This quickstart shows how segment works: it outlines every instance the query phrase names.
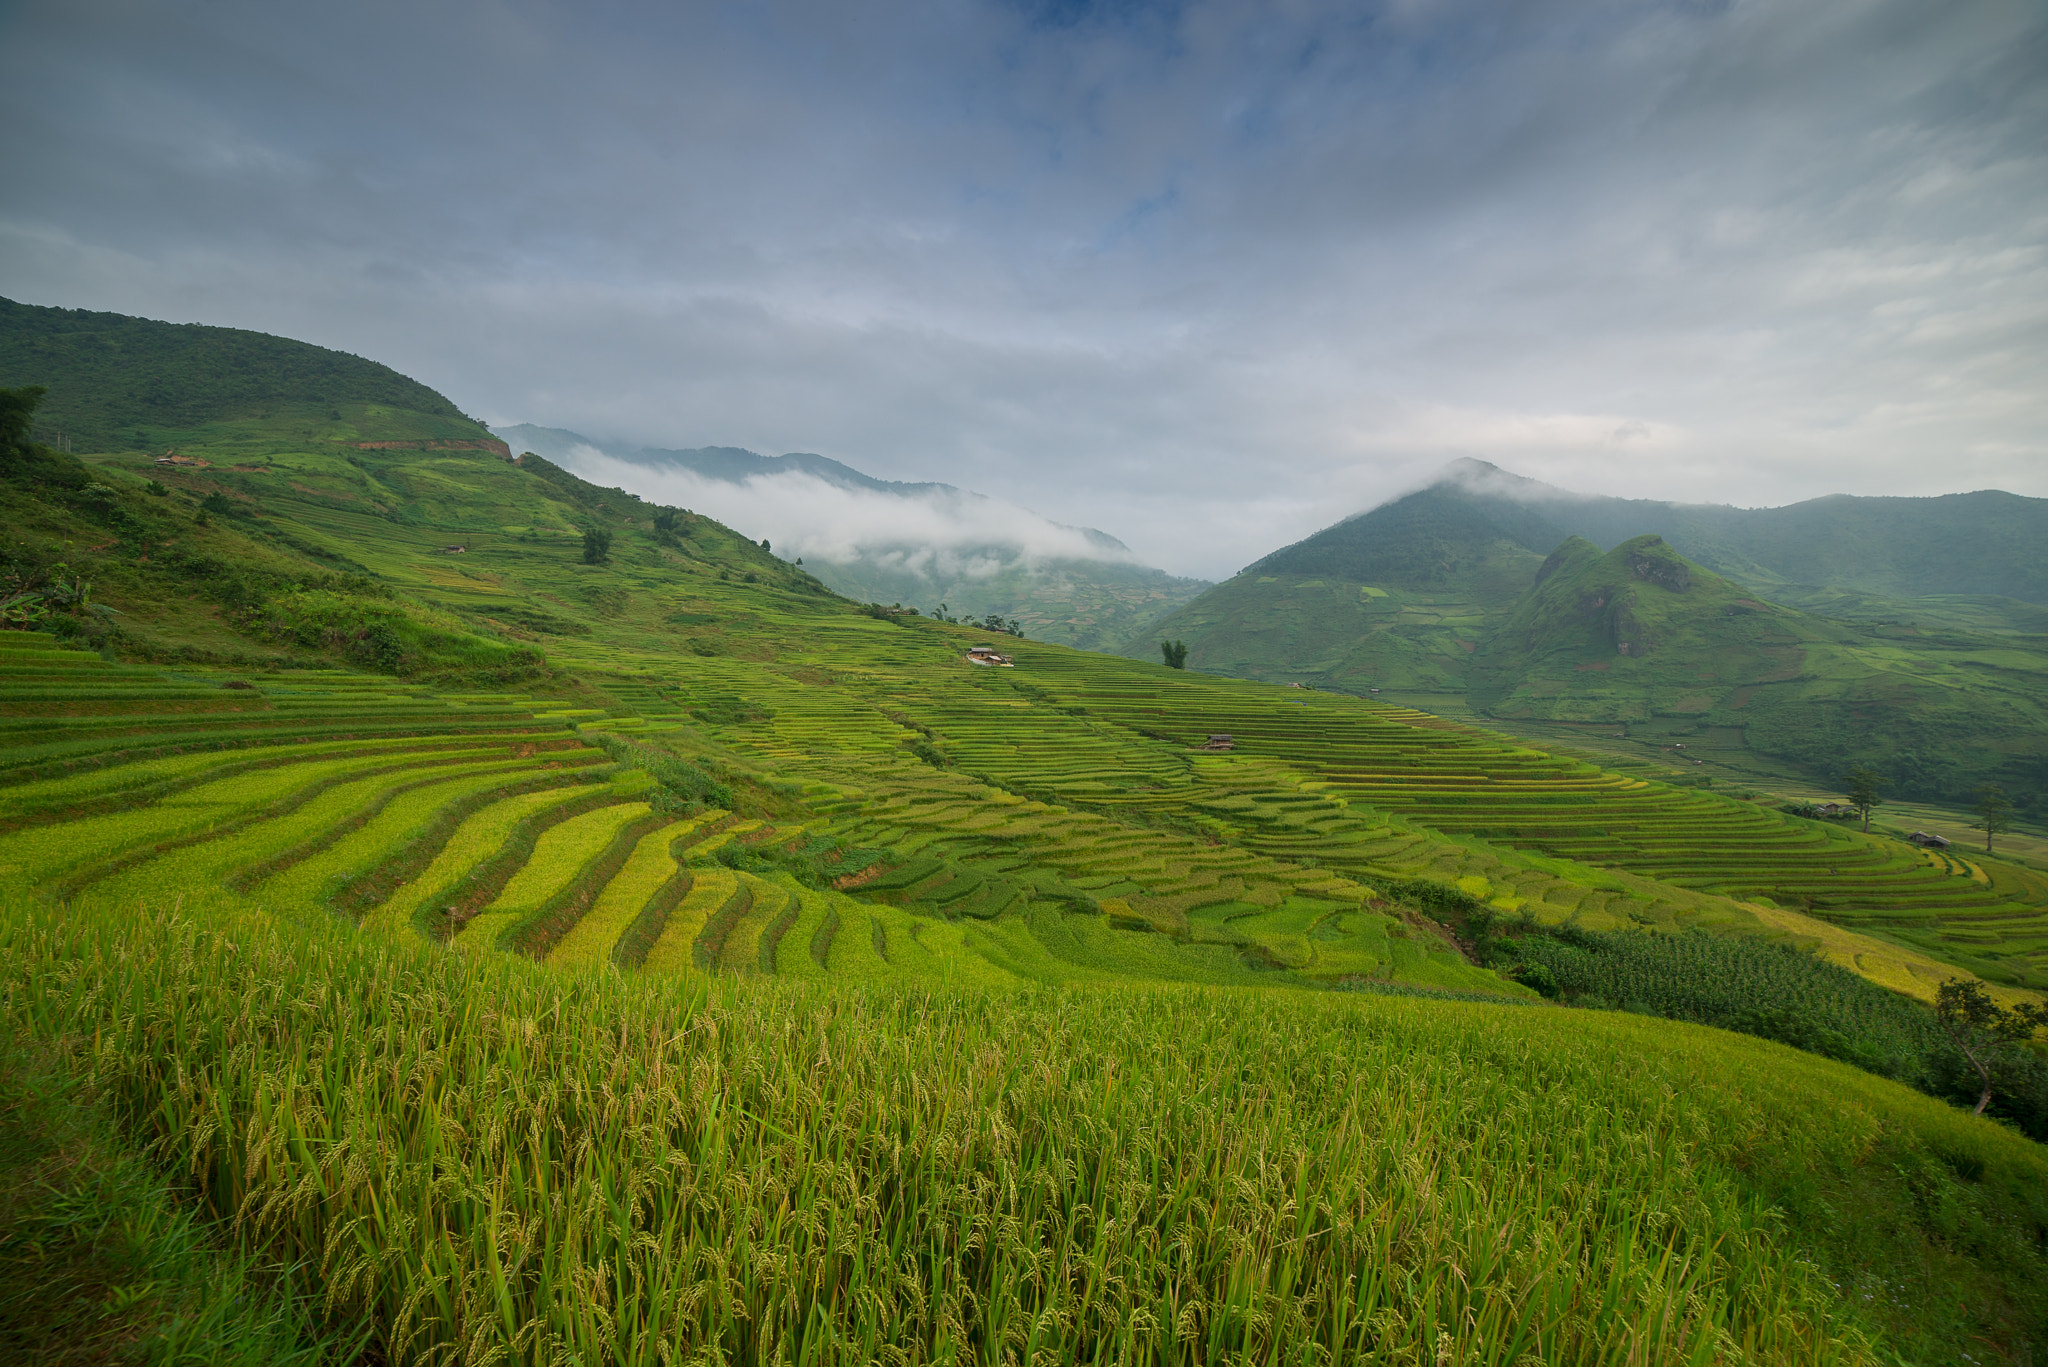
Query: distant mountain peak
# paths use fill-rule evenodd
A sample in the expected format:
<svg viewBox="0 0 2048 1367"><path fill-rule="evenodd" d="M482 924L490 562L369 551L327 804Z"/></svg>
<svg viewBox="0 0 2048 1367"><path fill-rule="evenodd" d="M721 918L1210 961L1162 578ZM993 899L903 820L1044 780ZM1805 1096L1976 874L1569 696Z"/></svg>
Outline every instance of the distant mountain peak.
<svg viewBox="0 0 2048 1367"><path fill-rule="evenodd" d="M1463 456L1446 464L1428 487L1435 488L1450 486L1472 494L1521 502L1574 498L1579 496L1566 490L1505 470L1489 461Z"/></svg>

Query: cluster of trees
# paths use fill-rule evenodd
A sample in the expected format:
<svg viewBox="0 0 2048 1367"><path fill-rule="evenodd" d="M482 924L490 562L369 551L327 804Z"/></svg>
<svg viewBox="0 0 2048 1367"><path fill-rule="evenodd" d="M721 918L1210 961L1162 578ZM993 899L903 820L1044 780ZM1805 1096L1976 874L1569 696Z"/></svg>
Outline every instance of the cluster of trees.
<svg viewBox="0 0 2048 1367"><path fill-rule="evenodd" d="M48 392L44 386L34 385L11 389L0 389L0 477L10 483L25 486L49 486L62 490L83 490L91 482L83 463L74 458L32 441L35 414Z"/></svg>
<svg viewBox="0 0 2048 1367"><path fill-rule="evenodd" d="M1166 666L1173 669L1185 669L1188 648L1182 640L1160 641L1163 661Z"/></svg>
<svg viewBox="0 0 2048 1367"><path fill-rule="evenodd" d="M1022 622L1012 619L1006 619L996 613L989 613L978 622L970 616L965 618L950 614L949 604L941 603L937 609L930 614L931 620L949 624L976 626L993 633L1007 634L1019 638L1026 636ZM916 609L895 609L914 615L918 613Z"/></svg>
<svg viewBox="0 0 2048 1367"><path fill-rule="evenodd" d="M1984 784L1977 791L1971 808L1978 819L1971 827L1985 832L1985 853L1993 853L1995 837L2010 830L2014 804L1999 784ZM1844 781L1848 804L1860 815L1864 832L1869 832L1872 811L1884 802L1880 791L1889 785L1889 780L1865 767L1850 769ZM1814 815L1810 806L1802 815Z"/></svg>

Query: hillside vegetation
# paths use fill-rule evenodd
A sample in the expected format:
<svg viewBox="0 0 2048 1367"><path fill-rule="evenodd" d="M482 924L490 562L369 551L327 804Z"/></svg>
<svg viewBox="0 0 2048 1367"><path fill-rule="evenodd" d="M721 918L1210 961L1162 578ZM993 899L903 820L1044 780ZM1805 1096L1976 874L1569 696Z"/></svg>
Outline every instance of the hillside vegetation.
<svg viewBox="0 0 2048 1367"><path fill-rule="evenodd" d="M367 1327L382 1360L925 1362L1950 1362L1959 1343L2022 1362L2048 1342L2048 1175L2029 1055L2002 1053L1994 1119L1970 1116L1924 1006L1944 978L1979 972L2004 1002L2048 980L2048 882L2020 866L1935 853L1696 788L1638 779L1402 707L1012 640L1013 669L969 664L970 629L854 604L710 518L593 486L547 460L470 447L333 450L273 433L261 460L161 468L133 451L7 458L12 631L0 631L0 940L5 1028L81 1081L249 1257L309 1271L324 1324ZM1700 943L1782 955L1708 1000L1676 992ZM1858 1000L1802 948L1896 991L1881 1010ZM1741 1013L1780 1006L1843 1043ZM1628 954L1647 935L1678 954Z"/></svg>
<svg viewBox="0 0 2048 1367"><path fill-rule="evenodd" d="M239 329L158 322L116 314L31 306L0 298L0 389L39 384L50 390L37 416L43 438L73 451L150 450L204 440L214 451L234 453L272 436L339 446L362 440L495 442L490 433L433 390L377 362L296 341Z"/></svg>
<svg viewBox="0 0 2048 1367"><path fill-rule="evenodd" d="M1472 711L1512 731L1552 740L1556 723L1617 727L1653 746L1702 745L1739 773L1788 775L1825 787L1860 765L1885 775L1892 795L1962 807L1995 782L2037 822L2048 806L2048 654L2040 633L2048 607L1989 594L2048 592L2019 571L1999 578L1986 555L2034 561L2016 547L2047 528L2046 501L1974 494L1982 540L1968 538L1953 500L1821 500L1778 511L1695 508L1576 496L1477 466L1280 551L1164 618L1124 646L1125 655L1157 659L1159 640L1185 640L1192 667L1246 677L1400 696L1427 707ZM1637 575L1641 548L1654 542L1692 589ZM1784 577L1837 565L1841 575L1798 584ZM1808 550L1854 544L1859 552L1816 562Z"/></svg>

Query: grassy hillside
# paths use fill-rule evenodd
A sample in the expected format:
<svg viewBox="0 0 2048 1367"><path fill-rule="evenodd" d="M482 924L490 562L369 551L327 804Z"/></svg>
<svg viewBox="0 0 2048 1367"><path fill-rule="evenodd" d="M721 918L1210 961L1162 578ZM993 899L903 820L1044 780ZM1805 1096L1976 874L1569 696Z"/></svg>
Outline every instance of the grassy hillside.
<svg viewBox="0 0 2048 1367"><path fill-rule="evenodd" d="M1580 589L1551 578L1562 555L1599 557L1599 545L1559 530L1584 515L1603 527L1664 520L1695 531L1728 511L1581 499L1497 473L1485 489L1446 482L1331 528L1274 555L1166 617L1123 648L1133 658L1156 658L1158 639L1185 639L1191 667L1247 677L1403 697L1439 710L1469 707L1495 724L1539 737L1546 722L1625 724L1665 747L1736 735L1747 768L1788 772L1807 783L1830 784L1859 763L1887 775L1894 795L1961 808L1985 782L1999 783L2037 823L2048 808L2048 659L2035 606L2006 598L1953 595L1906 599L1836 587L1789 589L1776 598L1692 564L1699 588L1687 595L1636 582L1623 562L1645 538L1631 534ZM1628 655L1629 613L1657 615L1655 660ZM2030 524L2032 500L2021 500L1992 542ZM1918 535L1915 564L1938 559L1932 532ZM1823 517L1839 502L1824 500L1800 516ZM1918 527L1905 511L1890 510L1894 523ZM1678 543L1649 534L1675 556ZM1691 605L1667 622L1664 608Z"/></svg>
<svg viewBox="0 0 2048 1367"><path fill-rule="evenodd" d="M1902 792L1966 799L1973 777L2002 774L2031 795L2027 774L2048 764L2048 656L1996 638L1971 638L1914 627L1878 628L1836 622L1773 604L1677 555L1659 536L1634 538L1603 556L1584 539L1572 538L1545 563L1533 588L1473 656L1471 704L1496 719L1628 723L1673 745L1715 727L1741 727L1748 746L1824 773L1860 763L1885 773Z"/></svg>
<svg viewBox="0 0 2048 1367"><path fill-rule="evenodd" d="M50 390L37 415L41 438L71 451L148 450L202 443L223 457L261 456L271 444L311 444L319 450L367 441L496 443L489 432L435 391L376 362L304 343L239 329L159 322L114 314L33 306L0 299L0 389L39 384Z"/></svg>
<svg viewBox="0 0 2048 1367"><path fill-rule="evenodd" d="M922 572L887 563L881 558L857 560L807 560L806 565L832 590L854 600L917 606L928 614L943 606L950 616L969 622L993 615L1018 623L1028 638L1093 650L1109 649L1169 610L1196 597L1210 586L1204 581L1180 578L1147 566L1103 560L1024 560L1002 554L1002 547L965 548L960 559L977 566L978 573Z"/></svg>
<svg viewBox="0 0 2048 1367"><path fill-rule="evenodd" d="M1008 670L969 664L970 628L864 611L724 526L481 448L348 450L281 443L262 461L165 468L127 451L6 468L12 602L45 629L0 632L0 1026L92 1085L127 1136L175 1169L251 1257L308 1268L340 1323L368 1321L383 1360L654 1362L676 1348L741 1362L926 1361L1941 1362L1962 1342L2022 1362L2048 1344L2048 1224L2039 1061L2010 1050L1993 1121L1954 1107L1956 1062L1913 999L1974 970L2007 1002L2048 981L2048 879L2011 864L1931 853L1700 788L1636 777L1383 702L1187 672L1026 639ZM1760 975L1737 953L1802 947L1901 994L1870 1010L1795 952ZM1722 990L1618 1002L1616 984L1673 961ZM1543 991L1693 1015L1810 1046L1549 1002ZM1612 936L1611 963L1562 958L1574 935ZM1677 956L1633 954L1638 934L1685 947Z"/></svg>
<svg viewBox="0 0 2048 1367"><path fill-rule="evenodd" d="M1454 491L1432 488L1345 522L1268 557L1155 623L1122 650L1134 658L1157 660L1159 639L1184 639L1192 668L1283 682L1308 682L1364 694L1376 688L1461 692L1466 687L1470 654L1524 591L1556 539L1551 527L1525 519L1506 527Z"/></svg>

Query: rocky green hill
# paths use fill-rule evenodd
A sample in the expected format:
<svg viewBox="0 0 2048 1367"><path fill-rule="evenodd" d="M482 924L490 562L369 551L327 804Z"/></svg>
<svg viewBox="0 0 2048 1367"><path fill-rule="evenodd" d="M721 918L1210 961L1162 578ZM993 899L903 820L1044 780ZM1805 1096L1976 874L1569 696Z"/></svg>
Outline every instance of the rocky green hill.
<svg viewBox="0 0 2048 1367"><path fill-rule="evenodd" d="M2038 527L2048 535L2048 501L1995 494L1931 500L1824 499L1786 509L1750 511L1580 497L1468 462L1433 485L1276 552L1156 623L1122 649L1133 658L1156 658L1158 640L1185 640L1191 668L1362 693L1398 693L1425 706L1437 694L1510 727L1531 721L1620 724L1670 746L1710 732L1826 784L1857 763L1886 774L1900 794L1964 804L1984 782L2000 783L2028 809L2048 814L2048 606L1996 594L2037 592L2035 558L2017 549ZM1695 586L1680 592L1635 572L1670 562ZM1787 577L1839 566L1839 581L1797 584ZM1978 509L1982 542L1965 546L1966 507ZM1942 590L1908 598L1891 597L1901 584Z"/></svg>

